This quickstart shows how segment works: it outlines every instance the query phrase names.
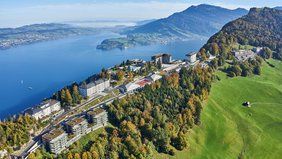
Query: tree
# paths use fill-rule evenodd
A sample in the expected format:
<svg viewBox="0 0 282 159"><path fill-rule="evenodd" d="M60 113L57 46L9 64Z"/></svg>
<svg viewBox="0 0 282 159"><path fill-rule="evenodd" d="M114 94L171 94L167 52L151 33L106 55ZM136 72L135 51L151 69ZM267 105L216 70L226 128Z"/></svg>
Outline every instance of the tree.
<svg viewBox="0 0 282 159"><path fill-rule="evenodd" d="M188 145L186 139L185 141L185 137L183 133L181 132L179 132L177 136L178 137L173 138L172 141L173 146L178 150L180 150L180 151L186 148L187 148Z"/></svg>
<svg viewBox="0 0 282 159"><path fill-rule="evenodd" d="M65 102L66 100L66 94L65 89L62 89L60 93L60 98L61 102Z"/></svg>
<svg viewBox="0 0 282 159"><path fill-rule="evenodd" d="M67 89L66 90L66 97L65 102L66 100L67 105L72 105L73 101L70 91Z"/></svg>
<svg viewBox="0 0 282 159"><path fill-rule="evenodd" d="M81 159L80 154L79 153L75 153L74 158L75 159Z"/></svg>
<svg viewBox="0 0 282 159"><path fill-rule="evenodd" d="M125 74L124 71L120 70L118 70L116 74L117 80L120 81L124 78Z"/></svg>
<svg viewBox="0 0 282 159"><path fill-rule="evenodd" d="M78 89L77 85L73 85L72 91L72 95L73 103L80 104L80 103L82 99L82 97L79 92Z"/></svg>
<svg viewBox="0 0 282 159"><path fill-rule="evenodd" d="M99 155L94 149L92 152L92 158L95 159L99 159Z"/></svg>
<svg viewBox="0 0 282 159"><path fill-rule="evenodd" d="M217 43L213 43L211 44L212 48L211 53L214 55L218 55L220 50L219 51L219 47Z"/></svg>
<svg viewBox="0 0 282 159"><path fill-rule="evenodd" d="M263 48L264 49L260 52L260 56L263 58L268 59L272 57L272 51L267 47Z"/></svg>
<svg viewBox="0 0 282 159"><path fill-rule="evenodd" d="M88 159L88 155L87 152L83 152L82 155L82 159Z"/></svg>
<svg viewBox="0 0 282 159"><path fill-rule="evenodd" d="M162 68L162 64L160 60L158 60L157 63L157 68L160 69Z"/></svg>
<svg viewBox="0 0 282 159"><path fill-rule="evenodd" d="M67 159L73 159L73 156L71 152L70 151L67 155Z"/></svg>
<svg viewBox="0 0 282 159"><path fill-rule="evenodd" d="M28 159L36 159L36 157L34 153L31 153L28 157Z"/></svg>
<svg viewBox="0 0 282 159"><path fill-rule="evenodd" d="M254 74L259 75L261 75L261 67L259 66L255 66L254 69Z"/></svg>
<svg viewBox="0 0 282 159"><path fill-rule="evenodd" d="M202 60L206 60L207 58L206 49L205 48L201 48L199 53L199 57L200 56Z"/></svg>

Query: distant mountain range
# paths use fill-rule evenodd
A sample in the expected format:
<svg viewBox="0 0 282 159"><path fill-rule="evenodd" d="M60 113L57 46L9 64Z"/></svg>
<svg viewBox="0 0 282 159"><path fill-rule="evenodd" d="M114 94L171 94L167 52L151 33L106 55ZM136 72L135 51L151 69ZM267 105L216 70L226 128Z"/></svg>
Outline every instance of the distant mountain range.
<svg viewBox="0 0 282 159"><path fill-rule="evenodd" d="M219 54L217 53L225 54L229 51L233 49L232 46L236 46L237 44L244 45L249 45L259 47L268 47L274 51L274 58L282 59L282 10L269 8L251 8L248 14L236 20L230 22L225 25L220 31L210 38L203 48L213 54ZM213 51L218 47L221 51ZM220 57L225 56L224 54Z"/></svg>
<svg viewBox="0 0 282 159"><path fill-rule="evenodd" d="M140 44L143 45L145 40L147 44L160 42L168 42L172 40L194 39L207 38L209 37L221 29L222 26L228 22L238 18L248 13L246 9L237 8L239 9L232 10L216 6L204 4L196 6L192 6L182 12L176 13L166 18L161 19L150 22L144 25L138 26L127 30L122 32L128 36L126 38L108 39L103 42L96 48L106 50L117 48L122 49ZM144 39L144 37L149 37L149 39Z"/></svg>
<svg viewBox="0 0 282 159"><path fill-rule="evenodd" d="M96 30L91 28L86 28L74 27L70 25L65 24L61 24L52 23L48 24L41 24L27 25L22 27L14 28L0 28L0 49L7 49L12 47L34 43L44 41L58 39L70 36L81 35L91 34L95 32L96 32Z"/></svg>
<svg viewBox="0 0 282 159"><path fill-rule="evenodd" d="M182 12L176 13L166 18L157 20L139 27L138 27L131 31L126 32L130 34L141 33L149 33L165 35L169 36L186 37L193 37L193 35L198 35L202 36L209 37L221 29L222 26L228 22L238 18L248 13L246 9L237 8L239 9L231 10L216 6L202 4L197 6L192 6Z"/></svg>
<svg viewBox="0 0 282 159"><path fill-rule="evenodd" d="M274 7L274 9L282 10L282 6L276 6L278 7Z"/></svg>

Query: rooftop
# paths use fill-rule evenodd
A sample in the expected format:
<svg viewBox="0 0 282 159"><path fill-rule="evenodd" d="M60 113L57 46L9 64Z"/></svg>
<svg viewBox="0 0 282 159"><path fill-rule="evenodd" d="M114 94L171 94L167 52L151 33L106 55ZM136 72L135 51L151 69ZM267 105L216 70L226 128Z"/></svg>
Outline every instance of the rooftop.
<svg viewBox="0 0 282 159"><path fill-rule="evenodd" d="M199 52L191 52L187 54L185 55L187 56L192 56L198 53Z"/></svg>
<svg viewBox="0 0 282 159"><path fill-rule="evenodd" d="M163 53L165 54L157 54L152 56L152 58L157 58L165 56L171 56L171 54Z"/></svg>
<svg viewBox="0 0 282 159"><path fill-rule="evenodd" d="M72 127L81 123L87 120L83 119L85 118L80 117L79 118L75 118L70 120L66 122L66 124Z"/></svg>
<svg viewBox="0 0 282 159"><path fill-rule="evenodd" d="M42 138L46 140L50 141L65 133L62 129L55 129L51 131L50 132L43 135Z"/></svg>
<svg viewBox="0 0 282 159"><path fill-rule="evenodd" d="M150 76L151 80L152 78L154 82L155 81L158 80L162 78L163 77L157 74L154 74Z"/></svg>
<svg viewBox="0 0 282 159"><path fill-rule="evenodd" d="M80 87L84 89L88 89L100 84L105 82L109 80L107 79L100 79L98 80L97 80L88 84L84 85L86 84L82 84Z"/></svg>
<svg viewBox="0 0 282 159"><path fill-rule="evenodd" d="M147 79L143 79L135 83L142 87L146 86L145 85L150 83L151 82Z"/></svg>
<svg viewBox="0 0 282 159"><path fill-rule="evenodd" d="M91 115L95 115L94 116L102 113L106 111L105 110L101 108L96 108L98 109L91 110L87 112L87 114Z"/></svg>
<svg viewBox="0 0 282 159"><path fill-rule="evenodd" d="M30 112L30 111L34 113L41 111L46 108L48 108L48 107L56 104L60 102L58 101L53 99L49 99L44 101L43 101L38 105L30 108L26 110L26 112Z"/></svg>
<svg viewBox="0 0 282 159"><path fill-rule="evenodd" d="M240 61L244 61L250 58L251 58L255 57L255 53L253 51L249 50L241 50L237 51L233 51L233 53L236 59Z"/></svg>

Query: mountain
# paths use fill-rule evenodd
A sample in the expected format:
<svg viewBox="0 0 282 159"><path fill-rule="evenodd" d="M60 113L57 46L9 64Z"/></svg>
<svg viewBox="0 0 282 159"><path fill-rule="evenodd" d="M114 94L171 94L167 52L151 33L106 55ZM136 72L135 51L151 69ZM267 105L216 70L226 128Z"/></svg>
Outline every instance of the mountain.
<svg viewBox="0 0 282 159"><path fill-rule="evenodd" d="M139 44L141 45L145 44L142 42L146 41L146 44L158 43L161 39L162 43L166 43L173 40L196 39L201 39L209 37L221 29L222 26L228 22L247 14L247 10L239 8L234 10L224 8L205 4L203 4L196 6L192 6L182 12L176 13L166 18L161 19L153 21L143 25L134 27L123 32L127 37L123 38L113 39L107 39L97 46L98 49L109 50L109 49L118 48L122 49L127 47L129 42L131 47ZM145 37L149 37L149 39L143 38ZM139 41L141 38L141 42ZM116 44L118 45L111 45ZM126 43L126 45L123 44Z"/></svg>
<svg viewBox="0 0 282 159"><path fill-rule="evenodd" d="M282 10L282 6L276 6L278 7L274 7L274 9Z"/></svg>
<svg viewBox="0 0 282 159"><path fill-rule="evenodd" d="M233 20L244 15L248 12L247 10L238 8L239 9L231 10L215 6L204 4L196 6L192 6L182 12L176 13L166 18L157 20L142 26L138 27L133 30L128 32L129 34L136 33L154 33L171 36L190 37L195 34L208 37L220 30L222 26L228 22Z"/></svg>
<svg viewBox="0 0 282 159"><path fill-rule="evenodd" d="M152 22L157 20L155 19L151 19L147 20L137 21L136 24L137 26L141 26Z"/></svg>
<svg viewBox="0 0 282 159"><path fill-rule="evenodd" d="M237 45L247 45L264 47L268 47L274 51L274 57L278 59L282 59L282 10L273 9L269 8L251 8L248 14L242 17L227 24L216 34L209 39L207 43L204 47L205 50L200 51L202 55L205 51L209 51L213 54L217 54L219 53L224 54L228 52L233 49L232 47Z"/></svg>
<svg viewBox="0 0 282 159"><path fill-rule="evenodd" d="M0 28L0 49L6 49L17 46L22 45L34 43L44 41L58 39L70 36L72 36L84 34L91 34L95 32L96 32L96 30L91 28L85 28L75 27L70 25L64 24L51 23L47 24L38 24L28 25L16 28Z"/></svg>

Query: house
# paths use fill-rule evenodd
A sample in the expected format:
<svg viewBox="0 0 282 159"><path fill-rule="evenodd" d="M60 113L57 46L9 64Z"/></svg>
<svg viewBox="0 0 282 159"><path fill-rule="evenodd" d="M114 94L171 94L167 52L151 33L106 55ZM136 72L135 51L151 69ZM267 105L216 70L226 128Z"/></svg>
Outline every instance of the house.
<svg viewBox="0 0 282 159"><path fill-rule="evenodd" d="M121 92L132 92L140 88L140 85L130 82L130 83L123 85L120 87Z"/></svg>
<svg viewBox="0 0 282 159"><path fill-rule="evenodd" d="M162 70L166 72L170 72L175 70L181 65L179 64L162 64Z"/></svg>
<svg viewBox="0 0 282 159"><path fill-rule="evenodd" d="M51 99L47 100L46 100L41 103L37 106L31 108L25 111L25 113L29 114L33 117L38 120L39 119L41 119L45 117L49 116L55 112L57 112L61 110L61 106L59 101Z"/></svg>
<svg viewBox="0 0 282 159"><path fill-rule="evenodd" d="M68 134L69 133L70 133L76 136L84 135L86 132L88 127L88 123L87 123L86 119L85 119L82 117L77 117L79 118L74 118L70 120L65 123L65 128Z"/></svg>
<svg viewBox="0 0 282 159"><path fill-rule="evenodd" d="M238 51L233 51L232 53L234 56L236 60L241 61L245 61L249 59L251 59L255 57L255 53L253 51L249 50L240 50Z"/></svg>
<svg viewBox="0 0 282 159"><path fill-rule="evenodd" d="M134 65L140 67L144 66L146 63L147 62L141 59L131 59L133 60L129 60L129 63Z"/></svg>
<svg viewBox="0 0 282 159"><path fill-rule="evenodd" d="M103 126L107 125L108 120L108 116L107 112L104 109L100 108L96 108L98 109L94 109L87 112L86 117L89 123L94 124L94 126L99 127L99 126Z"/></svg>
<svg viewBox="0 0 282 159"><path fill-rule="evenodd" d="M91 97L105 90L110 87L110 80L106 79L101 79L96 81L95 81L88 84L84 84L80 85L79 89L80 93L83 97Z"/></svg>
<svg viewBox="0 0 282 159"><path fill-rule="evenodd" d="M61 129L55 129L44 135L42 137L43 146L44 145L46 149L47 150L52 153L57 154L58 154L63 151L66 147L66 145L68 138L67 134Z"/></svg>
<svg viewBox="0 0 282 159"><path fill-rule="evenodd" d="M153 74L148 77L147 78L153 82L154 82L161 79L163 77L157 74Z"/></svg>
<svg viewBox="0 0 282 159"><path fill-rule="evenodd" d="M169 54L159 54L155 55L151 57L152 61L156 64L159 63L163 64L167 64L171 63L172 59L172 56Z"/></svg>
<svg viewBox="0 0 282 159"><path fill-rule="evenodd" d="M137 81L136 80L135 84L139 85L139 88L143 88L146 84L147 85L151 84L151 81L149 79L145 78L142 79Z"/></svg>
<svg viewBox="0 0 282 159"><path fill-rule="evenodd" d="M210 61L216 58L217 57L210 54L209 55L208 61Z"/></svg>
<svg viewBox="0 0 282 159"><path fill-rule="evenodd" d="M197 52L192 52L188 54L186 54L186 55L188 63L193 64L195 64L197 60Z"/></svg>
<svg viewBox="0 0 282 159"><path fill-rule="evenodd" d="M261 53L261 52L263 49L263 47L255 47L251 50L253 51L257 54Z"/></svg>
<svg viewBox="0 0 282 159"><path fill-rule="evenodd" d="M131 65L128 67L129 72L130 71L137 72L138 71L142 68L137 66Z"/></svg>

